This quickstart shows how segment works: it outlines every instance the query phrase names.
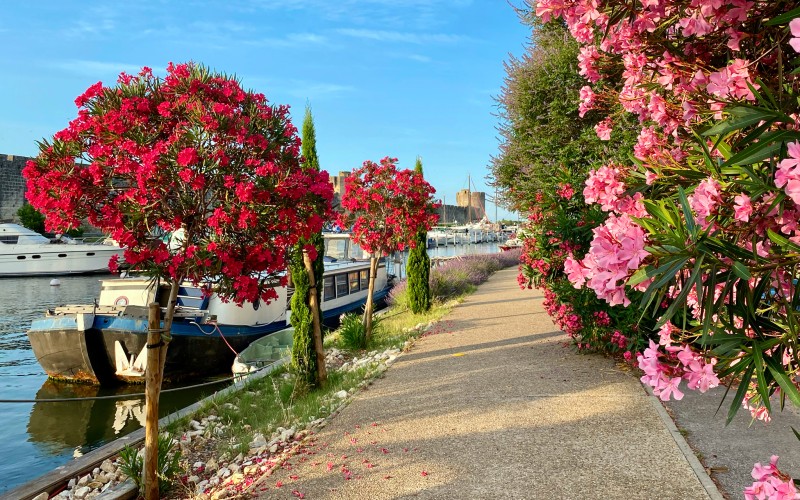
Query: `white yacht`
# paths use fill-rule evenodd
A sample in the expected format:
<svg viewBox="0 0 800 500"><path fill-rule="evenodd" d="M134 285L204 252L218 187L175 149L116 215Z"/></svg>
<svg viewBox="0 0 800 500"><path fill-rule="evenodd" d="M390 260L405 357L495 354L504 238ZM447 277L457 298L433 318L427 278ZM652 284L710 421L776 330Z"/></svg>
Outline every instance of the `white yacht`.
<svg viewBox="0 0 800 500"><path fill-rule="evenodd" d="M56 275L107 272L110 258L114 255L121 255L123 250L119 246L101 243L93 244L79 243L65 236L52 240L18 224L10 223L0 223L0 277Z"/></svg>

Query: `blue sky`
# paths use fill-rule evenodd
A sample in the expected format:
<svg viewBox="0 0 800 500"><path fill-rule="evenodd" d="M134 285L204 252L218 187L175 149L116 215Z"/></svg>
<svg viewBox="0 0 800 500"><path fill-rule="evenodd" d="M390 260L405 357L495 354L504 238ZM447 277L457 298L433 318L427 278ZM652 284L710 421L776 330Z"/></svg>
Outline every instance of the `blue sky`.
<svg viewBox="0 0 800 500"><path fill-rule="evenodd" d="M323 169L333 173L358 167L366 159L378 160L387 155L399 158L401 167L412 168L416 155L422 156L426 177L448 203L454 203L456 190L467 188L467 175L471 175L476 189L492 194L486 183L487 168L498 147L495 97L499 94L505 74L503 64L511 54L519 55L529 34L505 0L314 0L58 1L41 0L30 2L2 2L0 39L3 74L0 83L0 154L36 155L36 140L53 135L77 115L73 100L95 81L113 85L120 70L134 73L145 64L161 74L169 62L197 61L222 72L238 75L244 86L264 93L271 102L291 105L294 122L300 128L306 102L311 106L317 131L317 147ZM486 207L493 219L494 205ZM509 215L501 209L500 218Z"/></svg>

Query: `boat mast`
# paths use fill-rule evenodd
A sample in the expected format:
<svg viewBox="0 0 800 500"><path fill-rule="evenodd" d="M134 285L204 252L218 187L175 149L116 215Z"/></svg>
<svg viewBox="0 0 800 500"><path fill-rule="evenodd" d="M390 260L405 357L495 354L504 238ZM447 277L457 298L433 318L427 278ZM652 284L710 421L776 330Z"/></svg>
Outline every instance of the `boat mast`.
<svg viewBox="0 0 800 500"><path fill-rule="evenodd" d="M472 210L471 203L471 178L469 174L468 175L468 187L467 192L468 190L467 220L467 224L471 224L472 220L471 219L471 214Z"/></svg>

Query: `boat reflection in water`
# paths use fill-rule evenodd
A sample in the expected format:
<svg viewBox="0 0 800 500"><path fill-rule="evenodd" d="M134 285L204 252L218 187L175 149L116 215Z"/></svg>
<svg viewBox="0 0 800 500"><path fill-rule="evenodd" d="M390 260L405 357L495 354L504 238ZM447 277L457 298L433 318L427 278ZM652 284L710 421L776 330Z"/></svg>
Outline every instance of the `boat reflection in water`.
<svg viewBox="0 0 800 500"><path fill-rule="evenodd" d="M31 441L47 454L60 455L66 449L74 449L76 456L127 433L131 432L144 425L144 399L134 398L128 399L81 400L64 402L38 402L33 405L27 430ZM37 393L35 399L90 398L105 395L101 393L100 387L83 384L59 383L47 379ZM118 389L121 394L127 389L132 393L141 392L142 388L131 386Z"/></svg>
<svg viewBox="0 0 800 500"><path fill-rule="evenodd" d="M143 393L144 387L140 385L121 386L111 389L86 384L59 382L47 379L36 394L36 400L48 399L91 398L116 395L120 397L112 399L95 399L60 402L34 402L27 428L28 438L40 451L48 455L57 456L63 455L66 450L73 450L72 454L76 457L145 426L145 399L136 395ZM161 417L186 406L227 385L220 383L199 388L189 389L162 395L159 407ZM126 398L127 393L132 397Z"/></svg>

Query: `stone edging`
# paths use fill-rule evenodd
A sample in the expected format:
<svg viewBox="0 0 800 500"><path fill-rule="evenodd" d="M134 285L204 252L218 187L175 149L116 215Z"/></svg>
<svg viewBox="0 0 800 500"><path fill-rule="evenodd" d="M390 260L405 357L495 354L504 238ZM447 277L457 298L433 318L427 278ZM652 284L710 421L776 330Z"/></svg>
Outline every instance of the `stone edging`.
<svg viewBox="0 0 800 500"><path fill-rule="evenodd" d="M648 395L648 399L653 406L680 450L687 460L690 466L711 500L724 500L723 496L704 468L683 436L659 400L654 394L650 386L642 385Z"/></svg>

